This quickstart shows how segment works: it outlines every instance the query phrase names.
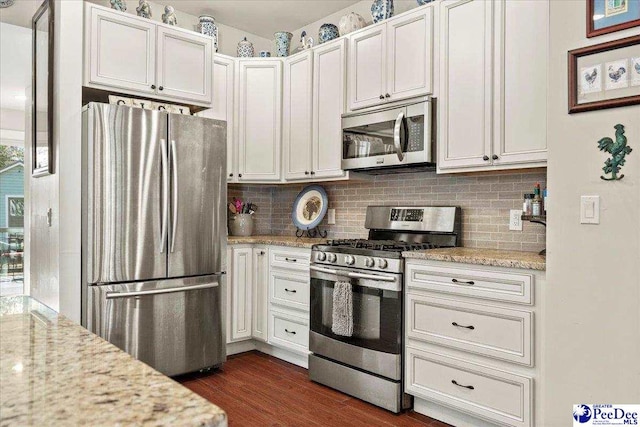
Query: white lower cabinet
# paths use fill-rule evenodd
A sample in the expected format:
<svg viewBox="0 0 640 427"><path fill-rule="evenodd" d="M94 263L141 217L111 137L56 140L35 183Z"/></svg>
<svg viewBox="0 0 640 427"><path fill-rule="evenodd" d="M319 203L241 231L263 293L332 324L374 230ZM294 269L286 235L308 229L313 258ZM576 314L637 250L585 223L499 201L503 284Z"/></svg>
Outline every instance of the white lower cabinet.
<svg viewBox="0 0 640 427"><path fill-rule="evenodd" d="M270 314L270 324L269 343L275 346L301 353L307 353L309 345L309 323L308 316L304 317L299 315L276 310L272 308Z"/></svg>
<svg viewBox="0 0 640 427"><path fill-rule="evenodd" d="M252 294L252 338L264 341L268 341L268 300L269 278L269 256L267 247L253 247L253 271Z"/></svg>
<svg viewBox="0 0 640 427"><path fill-rule="evenodd" d="M252 338L252 318L251 289L253 278L253 249L250 247L236 247L231 250L231 262L228 270L231 274L227 277L227 281L230 285L228 292L228 303L230 327L228 329L227 342L234 342Z"/></svg>
<svg viewBox="0 0 640 427"><path fill-rule="evenodd" d="M534 383L541 381L541 344L543 332L534 328L541 311L533 302L543 300L541 293L546 281L545 272L434 261L407 260L405 267L405 391L415 397L415 410L453 425L465 426L496 425L524 427L535 427L535 413L541 410L541 399L536 397Z"/></svg>

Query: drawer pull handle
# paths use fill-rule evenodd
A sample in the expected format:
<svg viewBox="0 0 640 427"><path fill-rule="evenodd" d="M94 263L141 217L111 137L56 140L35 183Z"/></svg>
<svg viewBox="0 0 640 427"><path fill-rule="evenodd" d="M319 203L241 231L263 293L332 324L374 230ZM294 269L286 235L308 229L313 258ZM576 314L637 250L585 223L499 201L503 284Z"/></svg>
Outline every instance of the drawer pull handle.
<svg viewBox="0 0 640 427"><path fill-rule="evenodd" d="M291 290L287 288L283 289L287 292L292 293L297 293L297 290L293 289L295 290Z"/></svg>
<svg viewBox="0 0 640 427"><path fill-rule="evenodd" d="M297 262L297 259L291 258L286 257L285 260L285 261L290 262Z"/></svg>
<svg viewBox="0 0 640 427"><path fill-rule="evenodd" d="M452 281L454 283L466 285L473 285L476 283L473 281L462 281L454 278Z"/></svg>
<svg viewBox="0 0 640 427"><path fill-rule="evenodd" d="M452 325L456 327L464 328L472 330L476 329L475 328L475 327L471 325L467 326L462 325L455 323L457 322L452 322Z"/></svg>
<svg viewBox="0 0 640 427"><path fill-rule="evenodd" d="M474 390L474 386L470 386L462 385L458 383L454 380L451 380L452 384L453 384L460 387L469 389L470 390Z"/></svg>
<svg viewBox="0 0 640 427"><path fill-rule="evenodd" d="M285 328L285 332L289 334L295 335L297 333L294 331L289 331L289 330Z"/></svg>

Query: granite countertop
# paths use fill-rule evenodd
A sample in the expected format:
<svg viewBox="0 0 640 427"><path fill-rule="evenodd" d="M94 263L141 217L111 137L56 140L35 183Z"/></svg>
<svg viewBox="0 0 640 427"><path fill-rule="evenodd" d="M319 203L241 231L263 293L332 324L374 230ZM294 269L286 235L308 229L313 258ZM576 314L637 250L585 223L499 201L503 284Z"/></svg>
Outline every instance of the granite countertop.
<svg viewBox="0 0 640 427"><path fill-rule="evenodd" d="M302 248L306 248L310 249L314 244L319 244L324 243L328 240L325 238L310 238L306 237L298 238L295 236L285 236L263 235L258 235L254 236L245 237L239 236L228 236L228 244L259 244L291 247Z"/></svg>
<svg viewBox="0 0 640 427"><path fill-rule="evenodd" d="M459 247L457 248L445 248L420 251L402 252L405 259L418 259L451 262L492 266L514 268L545 271L546 267L546 260L544 256L540 255L536 252L513 251L501 250L468 248Z"/></svg>
<svg viewBox="0 0 640 427"><path fill-rule="evenodd" d="M191 426L227 426L227 415L221 409L90 332L28 296L0 298L0 426L51 425L154 425Z"/></svg>

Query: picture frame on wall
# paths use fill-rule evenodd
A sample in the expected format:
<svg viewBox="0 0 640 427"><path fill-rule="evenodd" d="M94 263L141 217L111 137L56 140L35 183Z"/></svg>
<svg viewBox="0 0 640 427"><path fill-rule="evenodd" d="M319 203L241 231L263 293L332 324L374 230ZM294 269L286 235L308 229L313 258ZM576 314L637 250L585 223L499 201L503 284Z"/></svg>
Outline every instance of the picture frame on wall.
<svg viewBox="0 0 640 427"><path fill-rule="evenodd" d="M640 25L640 0L586 0L587 4L587 37L589 38L630 28Z"/></svg>
<svg viewBox="0 0 640 427"><path fill-rule="evenodd" d="M32 48L33 52L32 63L32 155L32 177L40 177L54 173L53 147L54 112L53 93L54 71L54 0L45 0L33 16L32 21Z"/></svg>
<svg viewBox="0 0 640 427"><path fill-rule="evenodd" d="M568 109L569 113L575 113L640 104L640 35L568 51L568 98L569 102Z"/></svg>

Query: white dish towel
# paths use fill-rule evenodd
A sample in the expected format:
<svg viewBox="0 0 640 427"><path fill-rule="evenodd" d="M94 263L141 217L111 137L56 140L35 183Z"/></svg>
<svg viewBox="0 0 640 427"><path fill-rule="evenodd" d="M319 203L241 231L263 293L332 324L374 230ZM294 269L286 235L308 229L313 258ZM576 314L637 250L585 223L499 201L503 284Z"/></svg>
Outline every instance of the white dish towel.
<svg viewBox="0 0 640 427"><path fill-rule="evenodd" d="M334 283L333 296L332 329L333 334L342 336L351 337L353 333L353 301L352 286L350 282L344 281L338 281Z"/></svg>

